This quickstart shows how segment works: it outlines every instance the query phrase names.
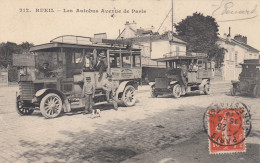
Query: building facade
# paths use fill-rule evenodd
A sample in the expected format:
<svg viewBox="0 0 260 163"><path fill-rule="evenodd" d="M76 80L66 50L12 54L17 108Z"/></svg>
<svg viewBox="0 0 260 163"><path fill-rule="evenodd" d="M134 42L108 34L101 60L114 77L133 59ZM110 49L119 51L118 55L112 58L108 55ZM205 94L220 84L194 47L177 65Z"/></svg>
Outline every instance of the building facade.
<svg viewBox="0 0 260 163"><path fill-rule="evenodd" d="M239 35L237 35L233 38L231 38L230 34L226 35L225 36L225 33L223 38L219 38L217 42L218 44L219 45L227 50L224 57L224 60L222 68L222 79L225 80L238 80L239 74L240 74L242 70L242 66L240 64L241 62L242 64L245 59L259 59L259 50L258 50L247 44L247 37Z"/></svg>
<svg viewBox="0 0 260 163"><path fill-rule="evenodd" d="M165 63L159 62L154 61L153 59L168 57L173 56L185 56L186 54L186 42L183 41L177 38L176 35L171 32L167 32L163 34L159 34L158 32L154 32L154 28L153 27L144 29L142 28L137 29L136 27L136 23L134 22L132 23L126 22L124 30L120 33L117 39L124 39L131 40L134 44L138 48L142 49L142 53L143 80L153 81L157 74L162 73L164 73L166 67Z"/></svg>

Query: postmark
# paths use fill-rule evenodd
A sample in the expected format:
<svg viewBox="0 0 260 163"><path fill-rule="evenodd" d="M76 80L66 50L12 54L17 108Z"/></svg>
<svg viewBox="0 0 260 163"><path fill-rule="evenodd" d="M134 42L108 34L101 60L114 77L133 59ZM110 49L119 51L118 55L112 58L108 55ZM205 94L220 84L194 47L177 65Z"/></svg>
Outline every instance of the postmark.
<svg viewBox="0 0 260 163"><path fill-rule="evenodd" d="M237 101L231 102L223 102L213 103L209 106L204 114L203 123L205 131L208 135L209 143L209 153L212 154L226 153L245 152L246 150L246 146L245 139L250 133L252 127L251 122L251 116L249 111L249 107L245 104Z"/></svg>

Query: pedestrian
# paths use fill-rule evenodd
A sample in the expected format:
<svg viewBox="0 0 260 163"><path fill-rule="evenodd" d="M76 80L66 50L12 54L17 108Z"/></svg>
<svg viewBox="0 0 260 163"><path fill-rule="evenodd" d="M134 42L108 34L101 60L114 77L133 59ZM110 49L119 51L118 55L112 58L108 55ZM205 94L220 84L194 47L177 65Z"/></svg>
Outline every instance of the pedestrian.
<svg viewBox="0 0 260 163"><path fill-rule="evenodd" d="M107 79L105 80L104 81L102 85L103 90L105 90L106 94L106 98L108 103L110 103L111 99L113 104L114 105L114 109L117 110L118 110L118 105L115 99L116 99L116 88L113 83L112 80L112 75L108 74L107 75Z"/></svg>
<svg viewBox="0 0 260 163"><path fill-rule="evenodd" d="M95 86L91 83L91 79L90 77L86 77L86 81L83 87L83 97L85 97L85 112L83 114L91 113L92 115L93 117L95 112L93 109L94 104L93 99L95 95Z"/></svg>

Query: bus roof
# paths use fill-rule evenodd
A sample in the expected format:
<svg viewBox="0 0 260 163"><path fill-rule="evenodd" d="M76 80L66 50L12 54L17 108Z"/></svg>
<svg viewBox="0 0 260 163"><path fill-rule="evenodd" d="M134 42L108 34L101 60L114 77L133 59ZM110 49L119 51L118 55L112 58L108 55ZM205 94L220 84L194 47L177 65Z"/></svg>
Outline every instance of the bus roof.
<svg viewBox="0 0 260 163"><path fill-rule="evenodd" d="M53 48L63 47L64 48L86 48L113 49L127 49L132 46L132 42L123 40L104 39L98 38L93 38L80 36L68 35L63 35L65 36L60 36L50 41L50 43L42 44L31 47L30 50L31 52L43 50ZM136 51L140 51L140 49L135 48L131 48L131 50Z"/></svg>
<svg viewBox="0 0 260 163"><path fill-rule="evenodd" d="M204 59L208 57L204 55L197 55L195 56L175 56L167 57L163 58L153 59L152 60L160 62L170 61L179 60L184 60L199 59Z"/></svg>
<svg viewBox="0 0 260 163"><path fill-rule="evenodd" d="M243 61L245 62L240 65L254 65L259 66L260 64L260 59L247 59Z"/></svg>

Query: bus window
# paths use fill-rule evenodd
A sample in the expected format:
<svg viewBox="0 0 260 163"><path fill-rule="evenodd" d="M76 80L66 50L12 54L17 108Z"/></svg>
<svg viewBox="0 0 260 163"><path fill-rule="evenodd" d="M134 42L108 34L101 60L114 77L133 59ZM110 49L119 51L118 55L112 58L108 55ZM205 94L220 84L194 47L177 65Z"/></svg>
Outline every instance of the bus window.
<svg viewBox="0 0 260 163"><path fill-rule="evenodd" d="M120 68L120 58L119 54L110 54L110 67L113 68Z"/></svg>
<svg viewBox="0 0 260 163"><path fill-rule="evenodd" d="M79 63L82 63L83 59L83 54L81 53L74 53L72 56L72 63L77 63L75 64Z"/></svg>
<svg viewBox="0 0 260 163"><path fill-rule="evenodd" d="M133 55L133 67L141 67L141 56L139 55Z"/></svg>
<svg viewBox="0 0 260 163"><path fill-rule="evenodd" d="M123 53L122 56L122 67L126 68L130 68L131 67L131 63L130 54L128 53Z"/></svg>
<svg viewBox="0 0 260 163"><path fill-rule="evenodd" d="M202 60L198 60L198 69L202 69L205 65L203 67L203 61Z"/></svg>
<svg viewBox="0 0 260 163"><path fill-rule="evenodd" d="M210 62L207 62L207 69L212 69L211 64Z"/></svg>

